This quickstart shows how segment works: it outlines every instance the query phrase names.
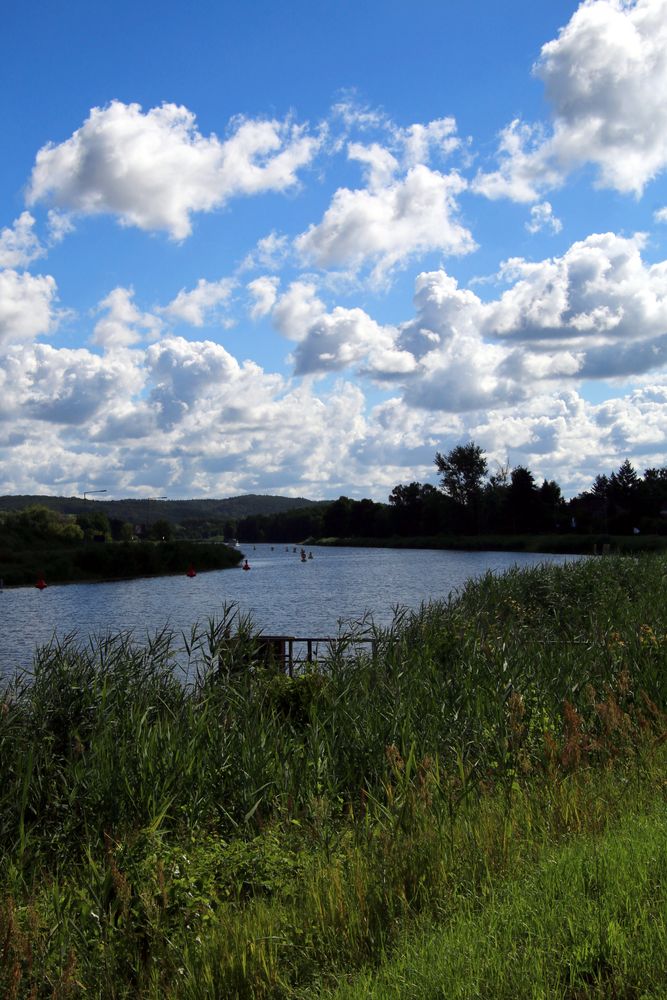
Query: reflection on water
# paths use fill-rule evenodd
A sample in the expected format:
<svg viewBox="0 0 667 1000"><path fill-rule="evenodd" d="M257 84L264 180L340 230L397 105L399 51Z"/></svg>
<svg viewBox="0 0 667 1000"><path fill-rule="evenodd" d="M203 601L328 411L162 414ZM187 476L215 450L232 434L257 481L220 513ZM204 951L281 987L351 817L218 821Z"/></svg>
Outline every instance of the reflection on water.
<svg viewBox="0 0 667 1000"><path fill-rule="evenodd" d="M139 640L167 625L177 632L189 632L194 623L205 623L209 617L220 617L224 604L237 603L240 613L249 613L258 628L268 633L318 636L337 635L341 624L361 619L368 612L378 624L390 623L395 606L415 608L425 601L445 598L468 580L489 570L498 573L514 565L528 566L547 561L562 562L571 557L519 553L343 548L312 548L314 558L303 563L291 546L247 545L244 549L252 569L249 573L238 569L199 574L191 580L184 575L109 583L50 586L42 592L32 587L0 591L0 675L10 673L17 667L30 665L35 647L49 641L54 634L62 636L75 631L83 638L94 634L131 630Z"/></svg>

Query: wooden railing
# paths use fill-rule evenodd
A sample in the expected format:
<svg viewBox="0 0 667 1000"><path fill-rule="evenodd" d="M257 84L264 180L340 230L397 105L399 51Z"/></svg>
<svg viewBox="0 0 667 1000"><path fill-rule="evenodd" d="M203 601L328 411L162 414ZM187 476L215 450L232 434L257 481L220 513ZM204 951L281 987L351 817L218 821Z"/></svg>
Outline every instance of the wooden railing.
<svg viewBox="0 0 667 1000"><path fill-rule="evenodd" d="M293 676L295 668L300 665L328 659L334 655L356 650L365 646L370 646L371 655L375 656L377 649L377 640L373 638L363 638L352 635L335 637L304 637L285 635L263 635L258 637L259 649L267 663L280 669Z"/></svg>

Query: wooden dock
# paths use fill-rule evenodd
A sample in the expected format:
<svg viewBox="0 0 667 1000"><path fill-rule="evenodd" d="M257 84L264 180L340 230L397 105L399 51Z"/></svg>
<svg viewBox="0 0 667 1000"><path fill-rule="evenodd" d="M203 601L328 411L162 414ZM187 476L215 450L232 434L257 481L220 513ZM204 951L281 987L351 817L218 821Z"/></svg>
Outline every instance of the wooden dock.
<svg viewBox="0 0 667 1000"><path fill-rule="evenodd" d="M286 635L262 635L258 637L259 648L267 663L285 672L291 677L299 666L325 660L348 651L354 652L368 646L373 657L377 653L377 640L373 638L361 638L353 635L333 637L305 637Z"/></svg>

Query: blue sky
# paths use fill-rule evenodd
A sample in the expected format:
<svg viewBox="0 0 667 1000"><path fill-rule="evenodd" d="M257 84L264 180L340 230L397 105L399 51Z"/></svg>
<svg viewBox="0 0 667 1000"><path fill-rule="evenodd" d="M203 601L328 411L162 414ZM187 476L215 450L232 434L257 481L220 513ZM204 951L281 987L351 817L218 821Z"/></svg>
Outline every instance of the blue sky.
<svg viewBox="0 0 667 1000"><path fill-rule="evenodd" d="M344 494L384 499L399 482L435 481L433 455L472 439L484 448L492 468L522 464L574 494L629 458L639 470L667 464L667 0L590 0L586 2L350 2L89 4L12 4L0 44L0 101L4 156L0 157L0 492L75 494L105 488L109 497L167 495L174 498L262 492L323 498Z"/></svg>

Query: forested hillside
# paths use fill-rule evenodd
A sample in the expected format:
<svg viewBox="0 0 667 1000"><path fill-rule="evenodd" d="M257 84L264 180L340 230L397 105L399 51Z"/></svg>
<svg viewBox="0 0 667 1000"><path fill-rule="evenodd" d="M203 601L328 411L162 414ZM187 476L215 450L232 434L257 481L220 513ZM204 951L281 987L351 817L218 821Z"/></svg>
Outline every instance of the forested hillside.
<svg viewBox="0 0 667 1000"><path fill-rule="evenodd" d="M189 520L226 519L237 519L250 516L273 514L316 504L312 499L249 494L229 498L211 499L166 500L153 498L132 498L117 500L107 500L97 497L90 499L79 497L59 497L44 495L8 495L0 497L0 511L16 511L37 505L65 514L89 514L93 512L102 512L111 520L141 524L158 517L171 523L179 523Z"/></svg>

